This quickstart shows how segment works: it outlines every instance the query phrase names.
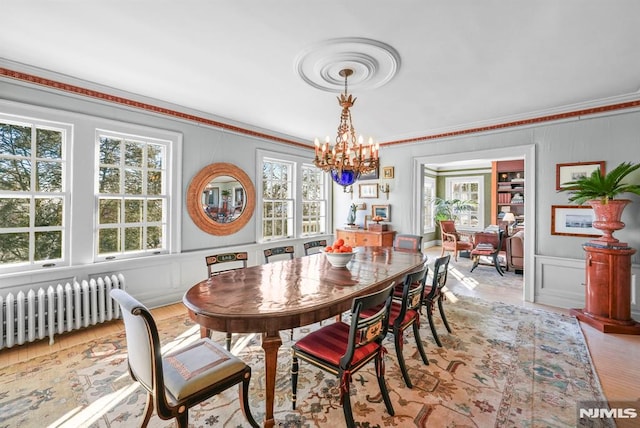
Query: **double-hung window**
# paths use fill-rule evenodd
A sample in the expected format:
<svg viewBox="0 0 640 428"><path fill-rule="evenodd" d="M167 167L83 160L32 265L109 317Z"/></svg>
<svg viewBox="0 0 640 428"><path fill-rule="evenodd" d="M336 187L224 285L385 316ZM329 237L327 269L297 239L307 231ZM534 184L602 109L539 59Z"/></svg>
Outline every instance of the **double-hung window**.
<svg viewBox="0 0 640 428"><path fill-rule="evenodd" d="M260 214L258 236L261 241L274 240L324 234L329 229L328 222L328 185L325 173L308 163L306 158L291 155L277 154L259 150L258 155L259 176L261 181L258 187L262 191L258 193L258 205Z"/></svg>
<svg viewBox="0 0 640 428"><path fill-rule="evenodd" d="M484 201L484 181L482 176L472 176L468 177L450 177L446 179L446 194L447 200L451 200L470 201L472 208L454 213L456 216L456 225L461 228L474 229L479 229L483 228L484 222L483 216L484 208L482 201Z"/></svg>
<svg viewBox="0 0 640 428"><path fill-rule="evenodd" d="M67 159L72 131L71 125L0 114L0 269L7 270L23 269L31 267L49 266L67 263L69 247L68 225L69 196L68 189L69 165Z"/></svg>
<svg viewBox="0 0 640 428"><path fill-rule="evenodd" d="M423 205L422 209L423 229L423 233L427 233L435 231L434 203L436 192L436 181L432 176L423 175L423 193L422 197Z"/></svg>
<svg viewBox="0 0 640 428"><path fill-rule="evenodd" d="M97 149L98 159L96 172L96 226L97 230L96 243L96 258L105 258L146 253L158 253L167 251L167 212L169 205L168 167L167 154L171 141L134 136L106 130L97 130Z"/></svg>

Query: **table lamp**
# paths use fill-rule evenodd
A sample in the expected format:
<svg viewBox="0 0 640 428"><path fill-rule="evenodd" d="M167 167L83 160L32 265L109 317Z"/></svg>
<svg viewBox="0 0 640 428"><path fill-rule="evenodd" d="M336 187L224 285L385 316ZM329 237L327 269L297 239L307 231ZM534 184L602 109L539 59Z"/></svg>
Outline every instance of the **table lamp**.
<svg viewBox="0 0 640 428"><path fill-rule="evenodd" d="M512 235L513 230L512 223L515 223L516 220L514 214L511 212L506 212L503 217L502 220L507 222L508 224L509 231L509 235Z"/></svg>

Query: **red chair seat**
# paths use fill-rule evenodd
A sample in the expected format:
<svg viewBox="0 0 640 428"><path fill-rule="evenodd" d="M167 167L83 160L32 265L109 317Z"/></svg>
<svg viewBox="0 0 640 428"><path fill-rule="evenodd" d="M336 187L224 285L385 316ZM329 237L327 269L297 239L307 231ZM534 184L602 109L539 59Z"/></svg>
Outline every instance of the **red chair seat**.
<svg viewBox="0 0 640 428"><path fill-rule="evenodd" d="M307 335L296 343L297 348L306 353L321 359L333 365L338 366L341 358L345 355L347 349L350 326L342 322L335 322ZM372 342L356 349L351 365L356 367L363 358L369 357L378 349L378 343Z"/></svg>
<svg viewBox="0 0 640 428"><path fill-rule="evenodd" d="M481 256L491 256L495 253L495 249L475 249L471 251L471 255L474 256L474 255Z"/></svg>

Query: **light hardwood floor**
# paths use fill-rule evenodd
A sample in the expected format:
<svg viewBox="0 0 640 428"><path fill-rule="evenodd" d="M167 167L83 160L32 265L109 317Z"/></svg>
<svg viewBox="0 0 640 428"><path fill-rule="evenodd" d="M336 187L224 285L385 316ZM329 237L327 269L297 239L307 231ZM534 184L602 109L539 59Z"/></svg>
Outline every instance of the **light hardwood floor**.
<svg viewBox="0 0 640 428"><path fill-rule="evenodd" d="M637 366L640 361L640 336L613 334L605 334L583 323L581 326L587 341L591 356L607 400L634 401L640 399L640 371ZM116 332L123 328L121 320L117 320L89 328L57 336L54 344L50 346L47 340L35 342L0 350L0 368L54 352ZM516 286L507 288L484 283L472 289L453 275L449 275L447 286L454 294L470 295L487 300L496 300L511 304L568 314L568 310L524 302L522 298L522 290ZM152 311L157 319L163 319L187 312L181 302L161 308L157 308ZM437 257L440 253L439 247L426 250L430 257ZM517 282L522 280L522 276L509 272L504 274Z"/></svg>

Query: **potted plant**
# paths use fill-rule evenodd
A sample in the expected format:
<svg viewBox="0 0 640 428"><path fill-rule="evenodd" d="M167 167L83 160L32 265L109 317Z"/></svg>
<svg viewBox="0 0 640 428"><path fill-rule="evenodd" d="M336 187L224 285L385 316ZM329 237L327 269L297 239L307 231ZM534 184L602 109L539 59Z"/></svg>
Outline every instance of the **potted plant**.
<svg viewBox="0 0 640 428"><path fill-rule="evenodd" d="M633 193L640 196L640 184L632 183L623 181L628 175L640 168L640 164L633 164L629 162L623 162L607 174L603 174L598 167L591 175L579 178L573 181L566 183L562 190L570 192L569 201L581 205L588 203L594 210L596 220L593 223L593 227L602 230L604 236L591 242L608 245L615 245L620 241L612 236L613 231L621 229L626 225L620 221L624 207L632 201L628 199L615 199L620 195L626 193Z"/></svg>
<svg viewBox="0 0 640 428"><path fill-rule="evenodd" d="M476 207L476 202L472 200L462 200L458 199L448 200L437 197L433 198L435 219L438 221L443 220L451 220L456 221L460 213L467 212Z"/></svg>

